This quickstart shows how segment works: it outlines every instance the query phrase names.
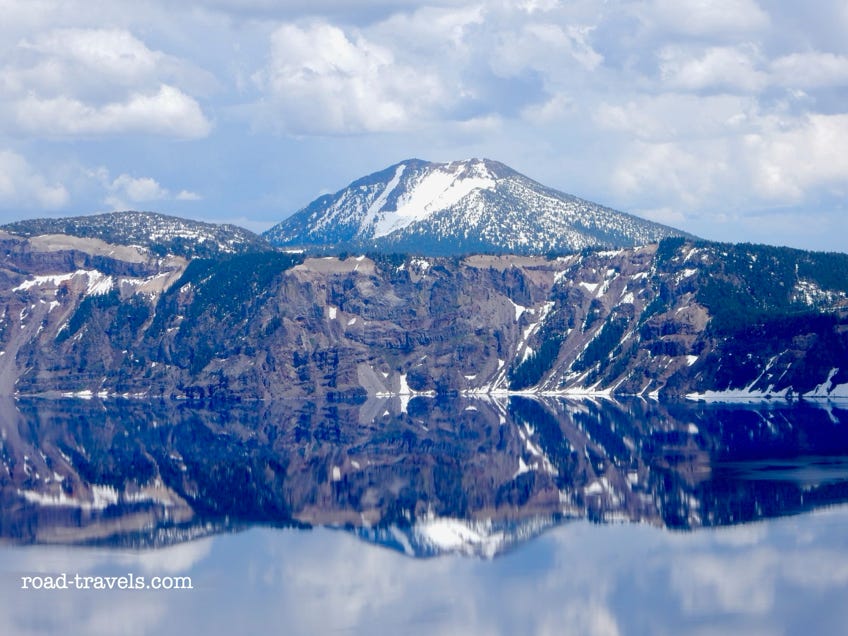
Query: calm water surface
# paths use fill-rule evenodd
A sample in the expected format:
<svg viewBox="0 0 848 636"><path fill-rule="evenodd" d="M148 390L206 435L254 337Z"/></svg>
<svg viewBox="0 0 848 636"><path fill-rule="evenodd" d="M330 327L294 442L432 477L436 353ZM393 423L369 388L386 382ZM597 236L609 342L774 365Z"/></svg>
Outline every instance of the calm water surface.
<svg viewBox="0 0 848 636"><path fill-rule="evenodd" d="M364 633L445 634L799 634L842 633L848 614L848 411L841 405L772 404L741 407L724 405L543 401L519 398L501 401L458 398L454 400L371 401L364 404L229 405L50 402L2 402L2 513L0 517L0 634ZM192 590L23 590L22 578L63 574L86 576L191 576Z"/></svg>
<svg viewBox="0 0 848 636"><path fill-rule="evenodd" d="M563 525L493 561L450 555L428 560L413 560L395 551L363 543L350 534L326 529L304 531L257 528L234 535L221 535L154 551L135 551L38 547L0 549L2 580L0 631L5 634L228 634L232 633L491 634L840 634L848 619L848 509L842 508L748 525L683 533L630 524L596 525L583 521ZM22 591L15 580L20 573L63 571L99 575L190 574L194 588L190 591Z"/></svg>

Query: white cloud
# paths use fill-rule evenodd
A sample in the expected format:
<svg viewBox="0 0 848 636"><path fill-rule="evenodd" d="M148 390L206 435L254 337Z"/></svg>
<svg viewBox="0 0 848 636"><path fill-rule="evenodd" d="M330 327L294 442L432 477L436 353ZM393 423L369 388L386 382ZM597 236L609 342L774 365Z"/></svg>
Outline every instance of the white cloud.
<svg viewBox="0 0 848 636"><path fill-rule="evenodd" d="M0 114L14 134L54 137L91 136L140 133L185 138L207 137L211 127L198 102L182 89L167 80L186 81L190 84L202 85L205 77L203 73L190 71L191 66L161 52L152 50L128 31L120 29L95 29L65 28L51 30L22 40L7 52L6 62L0 70L0 87L5 93L5 103L0 109Z"/></svg>
<svg viewBox="0 0 848 636"><path fill-rule="evenodd" d="M504 127L504 119L497 115L490 114L471 118L461 121L455 122L450 128L451 134L461 138L463 135L476 137L494 135L502 131Z"/></svg>
<svg viewBox="0 0 848 636"><path fill-rule="evenodd" d="M492 53L491 66L496 74L507 76L520 74L528 70L542 71L553 79L568 74L575 65L586 71L594 71L603 61L603 56L593 49L589 41L590 27L575 25L564 26L550 22L544 23L532 22L511 30L505 29L499 39L499 44Z"/></svg>
<svg viewBox="0 0 848 636"><path fill-rule="evenodd" d="M645 13L649 21L664 29L680 34L698 36L710 35L722 37L735 34L763 31L769 24L769 15L753 0L654 0Z"/></svg>
<svg viewBox="0 0 848 636"><path fill-rule="evenodd" d="M108 169L102 167L87 174L98 182L106 194L102 202L113 209L127 209L142 204L165 200L188 201L197 201L202 199L200 194L183 189L174 195L169 189L164 187L155 179L151 177L135 177L124 172L113 179L110 175Z"/></svg>
<svg viewBox="0 0 848 636"><path fill-rule="evenodd" d="M674 45L664 47L658 52L660 75L665 85L671 88L688 91L716 90L756 93L770 86L800 89L811 89L848 86L848 57L819 51L796 52L778 57L768 63L756 45L749 44L711 47L701 51L693 51L689 47Z"/></svg>
<svg viewBox="0 0 848 636"><path fill-rule="evenodd" d="M731 47L711 47L699 55L693 55L683 47L675 46L667 46L660 51L660 71L663 81L672 88L694 91L714 89L748 92L758 92L767 84L767 75L757 68L757 53L754 47L749 46Z"/></svg>
<svg viewBox="0 0 848 636"><path fill-rule="evenodd" d="M95 74L101 80L134 86L139 80L146 80L154 76L165 57L161 52L152 51L128 31L120 29L57 29L20 43L22 49L39 53L41 58L34 71L43 69L49 71L50 67L60 66L62 71L77 76ZM62 77L54 77L50 79L62 81Z"/></svg>
<svg viewBox="0 0 848 636"><path fill-rule="evenodd" d="M362 14L377 11L383 13L408 8L414 8L422 4L421 0L287 0L283 2L276 0L201 0L194 3L230 12L239 13L294 16L295 15L308 16L356 13ZM427 6L445 6L466 4L466 0L427 0Z"/></svg>
<svg viewBox="0 0 848 636"><path fill-rule="evenodd" d="M543 102L529 105L522 110L522 118L537 125L549 124L558 120L570 113L574 112L575 106L575 100L565 95L560 94L553 96L549 99Z"/></svg>
<svg viewBox="0 0 848 636"><path fill-rule="evenodd" d="M392 51L357 34L350 36L338 27L323 22L303 26L284 24L273 33L271 44L271 58L267 67L254 78L267 95L265 116L273 119L273 126L286 132L297 134L341 134L401 130L420 118L428 119L435 107L451 100L438 77L422 69L397 62Z"/></svg>
<svg viewBox="0 0 848 636"><path fill-rule="evenodd" d="M717 612L752 615L766 614L774 610L776 570L781 558L777 552L770 548L749 549L743 568L735 558L701 553L681 558L671 565L671 584L679 595L683 610L690 614L708 615Z"/></svg>
<svg viewBox="0 0 848 636"><path fill-rule="evenodd" d="M740 118L735 133L721 135L718 127L701 137L691 134L674 137L644 136L640 140L616 143L619 152L608 182L617 200L640 202L622 207L638 210L645 216L715 238L756 240L810 247L816 243L811 228L845 228L842 203L848 195L848 155L843 151L848 145L848 114L791 116L759 112L754 108ZM636 108L633 113L607 108L621 117L622 130L635 122L626 118L647 115ZM834 241L822 235L820 246L833 249ZM691 119L698 119L701 113L694 109Z"/></svg>
<svg viewBox="0 0 848 636"><path fill-rule="evenodd" d="M753 177L753 184L757 193L769 199L796 202L808 195L811 190L822 188L834 188L848 196L848 114L832 115L811 115L789 125L783 122L776 122L772 129L745 137L747 156Z"/></svg>
<svg viewBox="0 0 848 636"><path fill-rule="evenodd" d="M156 91L147 93L136 93L129 95L125 101L93 105L68 97L41 98L31 95L20 100L14 107L16 124L29 134L52 137L113 135L118 134L153 134L188 139L206 137L212 127L196 101L173 86L161 85Z"/></svg>
<svg viewBox="0 0 848 636"><path fill-rule="evenodd" d="M30 165L24 157L14 152L7 150L0 150L0 204L39 208L51 210L61 208L69 202L70 196L64 185L60 183L49 183L47 179Z"/></svg>
<svg viewBox="0 0 848 636"><path fill-rule="evenodd" d="M559 7L560 3L560 0L519 0L518 6L529 14L551 11Z"/></svg>
<svg viewBox="0 0 848 636"><path fill-rule="evenodd" d="M831 53L810 51L802 53L794 53L777 58L772 62L771 67L774 83L782 86L805 89L828 87L848 87L848 57Z"/></svg>
<svg viewBox="0 0 848 636"><path fill-rule="evenodd" d="M464 64L469 61L465 55L474 41L469 36L473 30L486 24L486 13L482 5L472 4L468 6L453 8L443 8L426 6L409 13L397 13L373 26L369 31L382 41L391 44L396 53L443 57L448 56L457 64Z"/></svg>
<svg viewBox="0 0 848 636"><path fill-rule="evenodd" d="M658 208L633 210L632 213L644 218L660 223L672 226L678 225L681 226L685 224L686 220L685 214L680 210L669 206Z"/></svg>
<svg viewBox="0 0 848 636"><path fill-rule="evenodd" d="M722 182L729 169L726 152L720 143L707 143L688 145L673 143L650 143L636 142L624 153L612 175L612 185L620 195L634 197L660 204L673 202L689 209L695 207L715 192L718 184Z"/></svg>
<svg viewBox="0 0 848 636"><path fill-rule="evenodd" d="M750 129L752 120L757 119L759 109L757 101L750 97L723 94L701 97L696 95L676 93L666 93L653 96L643 95L623 103L605 102L598 105L593 116L594 122L603 129L618 131L642 140L663 142L686 139L696 139L723 138L744 134Z"/></svg>
<svg viewBox="0 0 848 636"><path fill-rule="evenodd" d="M156 180L149 177L135 178L127 174L120 174L112 183L110 187L112 191L121 193L133 202L139 202L152 201L162 199L168 197L168 191L160 186Z"/></svg>
<svg viewBox="0 0 848 636"><path fill-rule="evenodd" d="M261 125L296 135L327 135L378 132L428 131L431 123L453 129L454 123L496 117L521 117L522 110L535 102L540 110L543 98L551 100L541 115L552 120L567 98L560 87L602 66L604 57L592 44L594 24L585 10L578 20L561 14L562 5L548 2L531 6L524 2L474 3L451 8L424 6L410 12L400 12L361 29L343 28L321 21L281 25L272 35L268 64L253 77L265 96L260 107Z"/></svg>

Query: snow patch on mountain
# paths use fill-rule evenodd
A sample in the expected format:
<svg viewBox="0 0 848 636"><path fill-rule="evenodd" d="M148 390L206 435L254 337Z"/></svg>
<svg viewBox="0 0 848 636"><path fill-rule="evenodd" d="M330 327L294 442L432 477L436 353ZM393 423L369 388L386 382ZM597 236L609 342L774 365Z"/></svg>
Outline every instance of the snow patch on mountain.
<svg viewBox="0 0 848 636"><path fill-rule="evenodd" d="M24 281L12 289L12 291L26 291L36 288L40 289L47 288L51 289L54 295L61 285L72 281L78 278L86 279L86 295L102 295L110 292L116 283L113 278L97 270L79 270L74 272L61 274L37 276L31 279Z"/></svg>
<svg viewBox="0 0 848 636"><path fill-rule="evenodd" d="M483 163L472 164L470 175L465 173L465 166L460 162L455 164L449 164L444 168L436 169L416 180L398 200L398 208L394 211L387 211L375 227L373 234L374 238L386 236L397 230L407 227L413 223L426 219L439 210L449 209L461 201L475 190L493 188L497 183ZM395 179L387 188L393 191L405 166L401 164ZM386 198L381 195L383 203Z"/></svg>
<svg viewBox="0 0 848 636"><path fill-rule="evenodd" d="M369 207L362 225L363 228L368 227L375 223L378 226L385 221L385 218L379 218L389 196L395 191L406 168L406 165L401 164L396 167L395 175L382 192L377 197Z"/></svg>
<svg viewBox="0 0 848 636"><path fill-rule="evenodd" d="M358 180L333 195L324 195L264 234L267 239L278 246L314 246L325 249L361 248L439 254L463 254L479 252L504 252L528 254L546 254L552 251L574 251L589 247L621 247L648 244L668 236L683 236L682 232L583 200L546 187L500 163L483 159L472 159L442 164L408 160Z"/></svg>

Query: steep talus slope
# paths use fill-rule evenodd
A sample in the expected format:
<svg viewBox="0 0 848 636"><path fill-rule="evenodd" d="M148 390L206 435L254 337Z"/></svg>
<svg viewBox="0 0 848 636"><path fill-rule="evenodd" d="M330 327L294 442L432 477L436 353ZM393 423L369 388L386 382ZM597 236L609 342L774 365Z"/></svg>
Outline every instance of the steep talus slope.
<svg viewBox="0 0 848 636"><path fill-rule="evenodd" d="M236 254L211 260L154 259L136 250L136 257L104 257L101 243L81 250L36 251L31 240L7 236L0 307L0 376L4 392L171 396L212 399L355 395L516 391L666 395L832 395L846 392L848 328L848 256L744 245L736 246L672 239L655 246L604 252L589 251L565 257L475 256L462 259L395 256L308 258L274 252Z"/></svg>

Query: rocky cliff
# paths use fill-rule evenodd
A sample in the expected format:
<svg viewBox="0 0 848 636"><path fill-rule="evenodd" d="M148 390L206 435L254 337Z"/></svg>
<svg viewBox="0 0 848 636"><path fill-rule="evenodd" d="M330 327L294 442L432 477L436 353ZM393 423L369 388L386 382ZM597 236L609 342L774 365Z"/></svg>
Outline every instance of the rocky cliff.
<svg viewBox="0 0 848 636"><path fill-rule="evenodd" d="M314 395L345 396L523 392L718 397L845 395L848 376L848 256L748 245L726 245L671 238L653 246L612 251L589 251L558 258L506 256L426 258L391 255L317 258L263 251L190 260L175 255L160 256L141 246L114 245L97 238L57 235L26 237L0 234L0 394L168 396L198 399L265 399Z"/></svg>

